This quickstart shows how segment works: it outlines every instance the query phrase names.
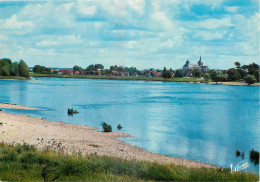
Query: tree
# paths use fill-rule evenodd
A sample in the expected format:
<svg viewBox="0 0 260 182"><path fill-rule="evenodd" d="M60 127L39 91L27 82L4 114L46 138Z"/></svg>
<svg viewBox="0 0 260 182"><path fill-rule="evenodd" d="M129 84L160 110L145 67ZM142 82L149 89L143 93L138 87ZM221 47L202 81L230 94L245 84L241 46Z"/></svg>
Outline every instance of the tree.
<svg viewBox="0 0 260 182"><path fill-rule="evenodd" d="M88 71L94 71L95 70L95 66L93 64L89 65L86 69Z"/></svg>
<svg viewBox="0 0 260 182"><path fill-rule="evenodd" d="M33 69L34 74L35 73L46 74L50 74L51 73L51 69L49 68L44 67L46 66L36 65L35 65Z"/></svg>
<svg viewBox="0 0 260 182"><path fill-rule="evenodd" d="M176 70L175 76L176 78L180 78L184 76L183 75L182 70L178 69L180 70Z"/></svg>
<svg viewBox="0 0 260 182"><path fill-rule="evenodd" d="M75 65L73 68L74 71L82 71L83 69L79 66Z"/></svg>
<svg viewBox="0 0 260 182"><path fill-rule="evenodd" d="M116 70L114 66L110 66L110 71L112 71Z"/></svg>
<svg viewBox="0 0 260 182"><path fill-rule="evenodd" d="M240 68L240 63L238 62L236 62L234 63L237 69Z"/></svg>
<svg viewBox="0 0 260 182"><path fill-rule="evenodd" d="M0 59L0 71L2 67L7 64L11 65L12 63L11 59L7 58L4 58Z"/></svg>
<svg viewBox="0 0 260 182"><path fill-rule="evenodd" d="M209 73L205 73L204 76L203 76L206 81L210 79L210 74Z"/></svg>
<svg viewBox="0 0 260 182"><path fill-rule="evenodd" d="M236 69L232 68L227 71L229 81L230 80L231 81L235 81L240 79L241 77L240 73L236 70Z"/></svg>
<svg viewBox="0 0 260 182"><path fill-rule="evenodd" d="M247 85L253 84L257 81L254 75L248 75L244 77L245 83L249 84Z"/></svg>
<svg viewBox="0 0 260 182"><path fill-rule="evenodd" d="M245 71L250 75L254 75L258 83L259 81L259 65L255 63L254 63L247 65L243 65L241 68Z"/></svg>
<svg viewBox="0 0 260 182"><path fill-rule="evenodd" d="M164 67L162 75L163 78L167 78L166 77L167 72L166 67Z"/></svg>
<svg viewBox="0 0 260 182"><path fill-rule="evenodd" d="M220 81L224 82L228 80L228 74L226 74L221 71L217 71L216 81Z"/></svg>
<svg viewBox="0 0 260 182"><path fill-rule="evenodd" d="M201 71L199 69L196 69L192 70L192 73L193 77L200 77L201 75Z"/></svg>
<svg viewBox="0 0 260 182"><path fill-rule="evenodd" d="M121 71L123 71L123 67L122 66L118 66L120 67L117 67L117 71L123 72Z"/></svg>
<svg viewBox="0 0 260 182"><path fill-rule="evenodd" d="M43 67L45 66L35 65L33 69L33 72L36 73L42 73L45 67Z"/></svg>
<svg viewBox="0 0 260 182"><path fill-rule="evenodd" d="M217 82L221 81L224 82L228 80L228 74L227 74L223 71L224 72L220 71L217 71L213 69L212 71L211 69L209 73L212 80L212 81Z"/></svg>
<svg viewBox="0 0 260 182"><path fill-rule="evenodd" d="M5 64L1 69L0 75L5 76L10 76L10 64Z"/></svg>
<svg viewBox="0 0 260 182"><path fill-rule="evenodd" d="M10 75L13 76L18 76L19 74L19 67L17 62L16 62L12 63L12 64L10 68Z"/></svg>
<svg viewBox="0 0 260 182"><path fill-rule="evenodd" d="M4 58L0 59L0 75L5 76L9 76L10 74L10 66L12 63L11 59L7 58Z"/></svg>
<svg viewBox="0 0 260 182"><path fill-rule="evenodd" d="M104 69L104 66L101 64L95 64L95 70L99 69L103 70L101 69Z"/></svg>
<svg viewBox="0 0 260 182"><path fill-rule="evenodd" d="M213 69L209 71L210 76L212 80L213 81L217 81L217 71Z"/></svg>
<svg viewBox="0 0 260 182"><path fill-rule="evenodd" d="M29 73L29 69L27 64L22 60L20 60L19 65L19 76L29 78L30 77Z"/></svg>

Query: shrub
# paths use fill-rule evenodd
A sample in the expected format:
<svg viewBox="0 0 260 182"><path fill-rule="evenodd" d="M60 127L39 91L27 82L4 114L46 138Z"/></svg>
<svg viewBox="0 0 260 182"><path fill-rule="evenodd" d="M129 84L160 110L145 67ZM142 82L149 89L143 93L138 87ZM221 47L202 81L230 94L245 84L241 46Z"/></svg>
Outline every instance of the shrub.
<svg viewBox="0 0 260 182"><path fill-rule="evenodd" d="M103 122L103 128L104 132L112 132L112 128L111 125L110 125L105 122Z"/></svg>
<svg viewBox="0 0 260 182"><path fill-rule="evenodd" d="M68 111L68 115L78 114L79 112L77 110L71 109L69 107Z"/></svg>
<svg viewBox="0 0 260 182"><path fill-rule="evenodd" d="M240 151L238 150L236 150L235 153L237 157L240 156Z"/></svg>
<svg viewBox="0 0 260 182"><path fill-rule="evenodd" d="M250 154L250 161L256 165L257 164L259 164L259 152L258 152L253 149L252 149L249 154Z"/></svg>
<svg viewBox="0 0 260 182"><path fill-rule="evenodd" d="M249 84L247 85L253 84L257 81L254 75L248 75L244 77L245 83Z"/></svg>
<svg viewBox="0 0 260 182"><path fill-rule="evenodd" d="M123 128L119 123L117 126L118 129L122 129Z"/></svg>
<svg viewBox="0 0 260 182"><path fill-rule="evenodd" d="M10 161L15 161L16 160L18 155L17 154L16 152L12 151L9 152L9 153L2 156L0 158L1 161L7 161L5 162Z"/></svg>

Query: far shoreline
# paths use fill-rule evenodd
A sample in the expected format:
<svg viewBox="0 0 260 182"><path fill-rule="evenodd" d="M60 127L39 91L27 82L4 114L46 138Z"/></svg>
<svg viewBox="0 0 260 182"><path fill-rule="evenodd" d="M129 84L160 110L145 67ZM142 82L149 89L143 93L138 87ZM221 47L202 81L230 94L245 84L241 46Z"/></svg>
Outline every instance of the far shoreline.
<svg viewBox="0 0 260 182"><path fill-rule="evenodd" d="M91 154L95 153L102 156L102 155L118 157L127 160L148 161L163 164L168 164L172 163L176 165L181 165L194 168L220 168L213 165L195 161L176 157L172 157L152 152L148 152L141 148L133 146L118 139L131 136L122 132L114 132L108 133L97 131L96 128L84 125L78 125L55 121L49 121L39 117L32 117L28 115L23 115L11 114L1 111L0 112L0 123L1 125L0 130L1 134L0 141L9 144L21 144L26 143L34 146L41 150L48 149L70 153L74 153ZM0 103L0 108L37 110L39 109L12 104L6 104Z"/></svg>
<svg viewBox="0 0 260 182"><path fill-rule="evenodd" d="M191 83L196 83L214 85L224 85L243 86L260 86L260 84L259 82L249 85L244 82L214 82L210 81L208 82L203 79L197 78L186 78L188 77L176 78L166 79L159 77L127 77L109 76L89 75L62 75L36 74L32 74L31 77L35 77L35 78L39 77L52 78L62 78L89 79L111 80L115 80L134 81L153 81L172 82ZM38 80L36 79L17 79L13 78L3 79L0 77L0 80L20 80L24 81L33 80Z"/></svg>

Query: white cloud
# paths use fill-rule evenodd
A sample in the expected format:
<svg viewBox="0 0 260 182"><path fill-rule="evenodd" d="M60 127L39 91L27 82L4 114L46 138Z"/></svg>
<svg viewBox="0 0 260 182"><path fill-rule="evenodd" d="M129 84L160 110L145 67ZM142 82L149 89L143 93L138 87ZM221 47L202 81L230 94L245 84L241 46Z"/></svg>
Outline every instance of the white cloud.
<svg viewBox="0 0 260 182"><path fill-rule="evenodd" d="M225 10L228 12L233 13L237 13L239 11L240 7L236 6L225 6Z"/></svg>
<svg viewBox="0 0 260 182"><path fill-rule="evenodd" d="M152 1L138 0L98 0L94 1L90 0L81 0L77 1L39 1L32 3L29 2L17 12L9 17L0 20L1 28L0 41L1 52L7 57L15 52L21 56L25 56L32 60L39 60L46 51L48 58L54 57L65 59L76 57L80 59L90 61L83 64L94 63L98 60L101 63L114 64L114 59L121 65L133 63L133 66L153 64L161 67L161 60L166 67L168 64L173 64L171 60L179 60L174 63L182 66L184 61L190 57L196 57L202 54L211 60L216 60L222 55L221 59L227 58L226 54L232 54L236 57L247 55L254 57L259 51L259 34L260 30L259 17L259 12L250 17L244 14L238 14L240 7L231 7L223 6L223 0L209 0L205 1L197 0L176 0L170 0L164 1L156 0ZM192 6L202 4L212 9L223 10L223 13L216 16L210 13L203 16L196 17L194 14ZM183 16L187 17L194 15L194 20L181 19ZM228 10L232 14L225 14ZM210 66L211 63L206 63Z"/></svg>
<svg viewBox="0 0 260 182"><path fill-rule="evenodd" d="M12 15L9 19L5 20L1 26L2 29L14 30L16 29L20 30L19 29L27 28L25 29L31 28L35 25L30 21L20 21L17 19L17 15Z"/></svg>
<svg viewBox="0 0 260 182"><path fill-rule="evenodd" d="M195 33L191 36L194 38L208 41L211 40L223 39L225 34L227 33L224 31L196 31L198 32L193 32Z"/></svg>
<svg viewBox="0 0 260 182"><path fill-rule="evenodd" d="M136 11L136 13L137 11L139 15L142 15L144 13L145 1L143 0L129 0L131 1L126 1L130 7Z"/></svg>
<svg viewBox="0 0 260 182"><path fill-rule="evenodd" d="M234 26L231 21L231 18L230 17L226 17L226 18L217 19L215 18L211 18L200 21L187 22L188 26L193 28L202 29L200 28L205 29L217 29L230 27Z"/></svg>
<svg viewBox="0 0 260 182"><path fill-rule="evenodd" d="M53 46L68 45L79 44L81 40L80 37L81 36L69 35L65 35L67 36L63 36L53 37L46 40L42 40L42 41L36 43L37 46Z"/></svg>

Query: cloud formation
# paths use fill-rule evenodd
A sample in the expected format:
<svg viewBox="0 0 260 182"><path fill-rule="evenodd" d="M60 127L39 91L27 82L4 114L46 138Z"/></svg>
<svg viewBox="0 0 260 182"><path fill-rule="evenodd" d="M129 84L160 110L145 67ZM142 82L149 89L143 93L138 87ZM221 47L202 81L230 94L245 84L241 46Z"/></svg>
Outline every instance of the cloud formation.
<svg viewBox="0 0 260 182"><path fill-rule="evenodd" d="M141 69L153 67L161 69L165 66L175 69L181 68L187 58L194 62L202 55L203 62L213 68L223 68L232 67L234 62L238 60L242 64L246 64L259 61L259 36L260 28L258 23L260 19L258 8L259 0L250 0L246 2L233 0L229 1L221 0L216 1L186 0L184 4L182 0L153 1L143 0L102 0L92 1L88 0L68 1L0 1L0 23L1 27L0 34L0 57L8 57L15 60L24 59L32 66L39 64L47 66L54 66L71 67L76 64L85 67L93 63L102 63L107 67L115 64L127 66L135 66Z"/></svg>

